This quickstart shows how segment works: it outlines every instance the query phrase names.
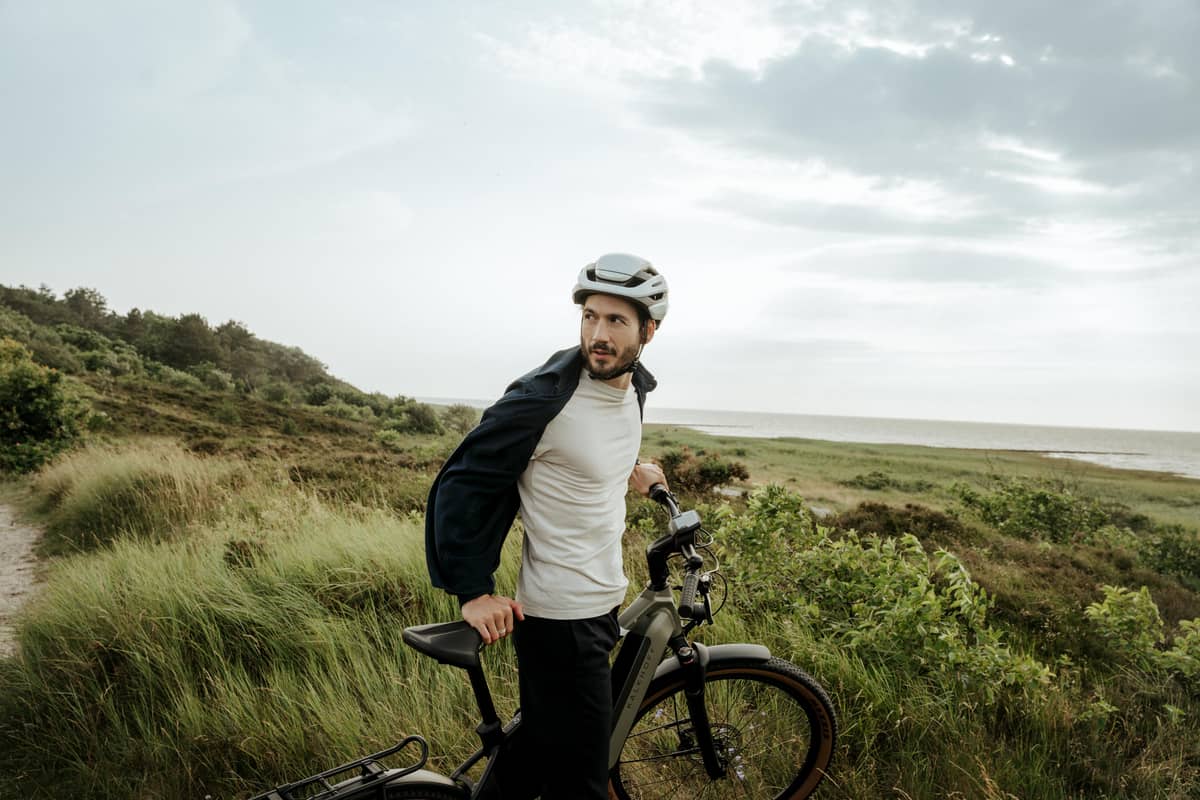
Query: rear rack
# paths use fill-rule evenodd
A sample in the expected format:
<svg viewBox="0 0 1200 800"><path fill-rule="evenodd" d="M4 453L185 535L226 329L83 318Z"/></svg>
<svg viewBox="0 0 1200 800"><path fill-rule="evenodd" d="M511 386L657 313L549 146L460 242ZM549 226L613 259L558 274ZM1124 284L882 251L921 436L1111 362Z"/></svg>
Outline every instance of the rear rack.
<svg viewBox="0 0 1200 800"><path fill-rule="evenodd" d="M428 759L429 748L425 739L418 735L411 735L389 748L287 785L279 786L268 792L255 796L250 800L333 800L353 792L360 792L365 785L383 776L391 779L407 775L422 768ZM420 752L417 764L400 769L389 769L379 763L380 759L393 755L414 743L418 745ZM357 769L360 774L342 780L335 785L328 779Z"/></svg>

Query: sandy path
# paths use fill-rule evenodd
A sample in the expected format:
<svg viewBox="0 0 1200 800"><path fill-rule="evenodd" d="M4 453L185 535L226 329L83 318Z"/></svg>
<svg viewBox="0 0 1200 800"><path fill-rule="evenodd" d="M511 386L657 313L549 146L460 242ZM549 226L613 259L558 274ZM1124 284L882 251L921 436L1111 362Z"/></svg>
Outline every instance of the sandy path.
<svg viewBox="0 0 1200 800"><path fill-rule="evenodd" d="M33 547L41 533L37 529L17 522L13 509L0 503L0 657L10 656L15 650L12 625L13 617L32 592L35 585L35 560Z"/></svg>

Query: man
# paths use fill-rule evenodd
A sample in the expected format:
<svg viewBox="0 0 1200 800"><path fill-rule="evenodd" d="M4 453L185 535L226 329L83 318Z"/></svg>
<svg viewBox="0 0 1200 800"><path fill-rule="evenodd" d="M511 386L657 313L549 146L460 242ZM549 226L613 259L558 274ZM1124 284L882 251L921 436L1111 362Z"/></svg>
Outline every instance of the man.
<svg viewBox="0 0 1200 800"><path fill-rule="evenodd" d="M621 538L625 528L625 494L629 485L644 494L666 479L657 464L637 464L645 395L657 385L639 357L664 319L668 307L666 281L648 261L632 255L609 253L581 270L572 297L582 310L579 347L556 352L545 364L515 381L450 457L435 480L428 499L426 525L427 560L433 584L459 597L463 617L490 644L513 633L518 660L523 727L540 751L544 800L606 798L612 698L609 655L619 635L616 612L628 587L622 564ZM519 508L525 532L516 599L494 594L493 574L500 561L501 546Z"/></svg>

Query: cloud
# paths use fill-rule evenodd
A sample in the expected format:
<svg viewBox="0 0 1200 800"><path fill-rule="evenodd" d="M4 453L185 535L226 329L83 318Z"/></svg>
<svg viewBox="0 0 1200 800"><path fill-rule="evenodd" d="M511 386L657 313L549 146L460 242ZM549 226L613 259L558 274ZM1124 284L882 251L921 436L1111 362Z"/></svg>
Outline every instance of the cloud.
<svg viewBox="0 0 1200 800"><path fill-rule="evenodd" d="M111 7L4 4L0 29L0 92L14 99L0 141L9 185L41 190L46 196L28 199L70 205L112 201L110 185L122 185L121 197L150 202L198 187L248 180L327 164L404 136L410 123L392 101L349 86L342 75L331 75L301 64L276 40L263 35L235 2L218 2L187 6L127 2ZM138 34L130 35L129 22L136 19ZM337 19L325 19L326 30L336 27Z"/></svg>
<svg viewBox="0 0 1200 800"><path fill-rule="evenodd" d="M1028 256L1018 252L989 252L970 247L952 248L935 245L915 244L905 246L885 241L875 246L825 248L797 259L789 269L810 274L825 273L862 280L909 284L957 285L995 288L1040 289L1078 283L1078 275L1049 261Z"/></svg>

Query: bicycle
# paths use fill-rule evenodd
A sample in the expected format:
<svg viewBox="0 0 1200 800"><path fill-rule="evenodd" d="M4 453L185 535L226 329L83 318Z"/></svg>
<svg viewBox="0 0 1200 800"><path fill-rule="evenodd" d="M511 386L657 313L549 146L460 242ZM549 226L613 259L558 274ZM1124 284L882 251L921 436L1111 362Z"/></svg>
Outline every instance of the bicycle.
<svg viewBox="0 0 1200 800"><path fill-rule="evenodd" d="M773 656L764 645L743 643L707 645L687 640L688 633L715 618L711 600L717 567L705 572L703 551L711 556L711 539L697 542L702 522L696 510L681 511L674 496L659 484L650 494L670 512L668 531L646 548L650 583L618 617L623 635L613 667L614 725L610 741L610 796L623 800L698 796L707 788L749 797L789 800L809 797L826 775L836 740L838 718L825 690L798 666ZM410 736L388 749L257 796L251 800L417 800L511 800L536 796L526 765L537 755L526 752L520 729L520 711L504 725L497 714L479 657L483 638L462 620L405 628L403 641L439 662L466 670L482 721L477 728L481 747L448 776L424 768L430 748L421 736ZM415 764L401 768L386 768L380 761L414 745L419 749ZM677 605L669 582L671 557L683 557L684 575ZM485 760L481 774L473 781L467 773ZM359 773L333 784L330 779L353 772Z"/></svg>

